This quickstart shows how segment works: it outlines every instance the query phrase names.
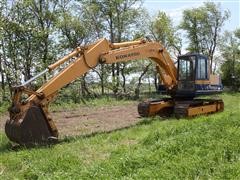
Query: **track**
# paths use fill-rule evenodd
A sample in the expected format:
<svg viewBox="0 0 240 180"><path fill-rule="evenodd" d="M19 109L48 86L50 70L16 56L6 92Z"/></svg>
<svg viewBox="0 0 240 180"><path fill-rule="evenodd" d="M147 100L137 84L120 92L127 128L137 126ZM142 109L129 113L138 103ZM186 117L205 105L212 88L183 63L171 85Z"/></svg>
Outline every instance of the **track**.
<svg viewBox="0 0 240 180"><path fill-rule="evenodd" d="M209 114L218 112L224 110L224 104L222 100L218 99L193 99L195 100L187 101L177 101L175 102L174 111L176 118L187 117L193 117L199 115Z"/></svg>

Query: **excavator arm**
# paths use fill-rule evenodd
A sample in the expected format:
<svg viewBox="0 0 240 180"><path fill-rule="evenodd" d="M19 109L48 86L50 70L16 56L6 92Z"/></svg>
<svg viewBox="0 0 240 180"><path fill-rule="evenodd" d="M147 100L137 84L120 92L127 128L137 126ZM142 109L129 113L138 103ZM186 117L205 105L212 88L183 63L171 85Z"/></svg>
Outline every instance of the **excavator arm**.
<svg viewBox="0 0 240 180"><path fill-rule="evenodd" d="M113 63L134 60L139 60L149 58L156 62L157 65L161 67L165 71L167 75L160 77L166 82L166 86L170 89L174 87L177 83L176 76L177 71L175 66L169 55L161 44L154 42L147 42L144 40L135 41L131 42L119 43L112 44L105 39L103 39L92 45L80 48L78 48L72 53L65 58L47 67L52 70L71 58L76 57L76 60L57 75L37 90L37 93L42 93L46 97L50 96L67 84L73 81L91 69L95 67L100 63L112 64ZM33 95L29 100L33 100L37 96Z"/></svg>
<svg viewBox="0 0 240 180"><path fill-rule="evenodd" d="M10 114L10 118L6 123L5 130L6 134L10 140L20 144L26 145L34 143L45 143L57 139L58 135L57 129L48 111L48 106L50 102L52 102L57 93L61 88L75 80L96 66L100 63L104 63L109 64L133 60L150 59L156 63L161 78L169 92L173 93L177 84L177 70L167 51L165 49L160 43L148 41L143 39L134 41L119 43L111 43L105 39L101 39L93 44L91 44L86 46L78 47L72 52L55 63L48 66L48 68L38 75L19 86L14 88L14 95L12 101L12 105L9 109ZM52 71L64 63L70 61L71 61L68 66L61 71L36 91L27 88L27 85L46 72ZM148 106L146 109L147 104L141 104L139 114L145 116L151 113ZM157 105L156 107L173 107L171 101L167 101L166 103L163 101L161 106ZM22 100L22 94L26 94L30 96L25 100ZM156 112L154 104L151 111Z"/></svg>

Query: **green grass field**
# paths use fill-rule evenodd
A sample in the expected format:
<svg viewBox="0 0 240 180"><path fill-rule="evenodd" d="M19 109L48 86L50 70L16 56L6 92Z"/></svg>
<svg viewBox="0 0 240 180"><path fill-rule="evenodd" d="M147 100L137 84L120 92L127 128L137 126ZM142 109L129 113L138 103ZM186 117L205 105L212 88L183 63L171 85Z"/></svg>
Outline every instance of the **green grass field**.
<svg viewBox="0 0 240 180"><path fill-rule="evenodd" d="M133 127L116 131L109 133L101 133L86 137L77 137L66 139L59 144L48 147L39 147L28 149L23 148L15 151L9 149L9 143L2 131L0 135L0 179L11 179L15 178L20 179L90 179L94 178L99 179L115 179L119 178L128 179L142 179L146 178L171 179L240 179L240 94L222 94L225 104L225 111L214 115L197 117L191 120L182 119L180 120L173 119L164 120L158 117L142 119L142 122Z"/></svg>

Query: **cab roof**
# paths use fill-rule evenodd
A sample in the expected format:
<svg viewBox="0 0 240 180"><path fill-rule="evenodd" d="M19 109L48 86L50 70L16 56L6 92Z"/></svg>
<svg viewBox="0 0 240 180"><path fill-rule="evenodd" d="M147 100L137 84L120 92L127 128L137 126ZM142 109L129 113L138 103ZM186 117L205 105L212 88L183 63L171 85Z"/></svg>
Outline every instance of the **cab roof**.
<svg viewBox="0 0 240 180"><path fill-rule="evenodd" d="M190 56L195 56L202 57L207 59L209 58L205 55L198 53L186 53L186 54L178 56L178 58Z"/></svg>

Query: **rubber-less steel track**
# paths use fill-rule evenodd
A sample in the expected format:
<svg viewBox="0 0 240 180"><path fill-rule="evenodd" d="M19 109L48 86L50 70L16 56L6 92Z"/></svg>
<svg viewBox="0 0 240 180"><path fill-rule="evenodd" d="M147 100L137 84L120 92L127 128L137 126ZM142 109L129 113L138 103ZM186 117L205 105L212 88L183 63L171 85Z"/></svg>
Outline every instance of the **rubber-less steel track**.
<svg viewBox="0 0 240 180"><path fill-rule="evenodd" d="M144 117L155 116L155 115L166 116L175 115L176 118L187 117L193 117L199 115L215 113L221 111L223 111L224 107L224 104L222 100L216 99L203 99L183 100L175 100L171 98L164 98L166 99L162 99L151 101L147 101L143 102L138 105L138 111L140 116Z"/></svg>
<svg viewBox="0 0 240 180"><path fill-rule="evenodd" d="M186 117L191 117L199 115L209 114L218 112L224 110L224 104L222 100L218 99L214 100L215 99L195 99L191 101L176 101L175 104L174 109L174 113L177 118Z"/></svg>
<svg viewBox="0 0 240 180"><path fill-rule="evenodd" d="M163 117L171 115L173 112L174 102L172 98L163 98L161 99L149 101L145 101L138 104L138 112L140 116L145 117L154 116L156 115L165 116Z"/></svg>

